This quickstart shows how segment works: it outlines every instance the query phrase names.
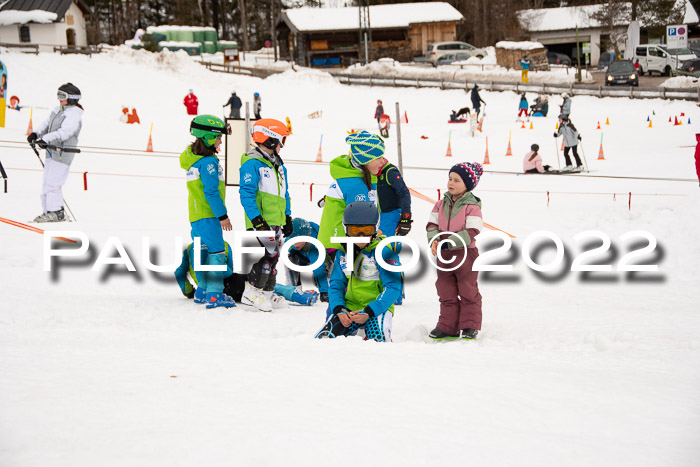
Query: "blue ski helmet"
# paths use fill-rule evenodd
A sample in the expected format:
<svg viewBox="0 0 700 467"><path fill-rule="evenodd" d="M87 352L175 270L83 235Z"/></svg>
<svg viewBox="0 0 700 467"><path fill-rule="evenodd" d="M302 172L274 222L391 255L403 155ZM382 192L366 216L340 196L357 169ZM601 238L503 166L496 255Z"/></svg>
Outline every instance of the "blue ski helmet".
<svg viewBox="0 0 700 467"><path fill-rule="evenodd" d="M346 143L350 144L350 154L352 159L359 165L364 165L383 156L385 151L385 146L383 141L379 136L371 134L366 131L359 131L361 132L350 134L346 139Z"/></svg>
<svg viewBox="0 0 700 467"><path fill-rule="evenodd" d="M261 95L257 92L255 92L254 95L254 97L258 97Z"/></svg>
<svg viewBox="0 0 700 467"><path fill-rule="evenodd" d="M343 222L344 226L353 225L377 225L379 221L379 213L375 204L365 201L356 201L346 206L343 216Z"/></svg>

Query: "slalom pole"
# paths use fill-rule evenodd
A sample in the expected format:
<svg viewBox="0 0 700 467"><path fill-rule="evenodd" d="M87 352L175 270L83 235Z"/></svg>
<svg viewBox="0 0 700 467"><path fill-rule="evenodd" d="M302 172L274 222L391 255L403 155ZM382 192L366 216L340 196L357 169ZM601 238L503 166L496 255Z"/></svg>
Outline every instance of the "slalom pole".
<svg viewBox="0 0 700 467"><path fill-rule="evenodd" d="M10 225L28 230L37 233L44 235L45 231L36 227L28 225L12 220L0 217L0 221ZM70 239L63 237L53 237L63 241L73 243L77 243L77 240Z"/></svg>
<svg viewBox="0 0 700 467"><path fill-rule="evenodd" d="M557 156L558 168L559 172L561 170L560 161L560 155L558 143L558 139L559 138L555 137L555 148Z"/></svg>
<svg viewBox="0 0 700 467"><path fill-rule="evenodd" d="M35 143L29 143L32 148L43 168L45 168L44 162L42 161L38 151L36 150ZM77 219L64 198L63 197L63 202L65 206L68 210L73 220L77 222ZM69 148L64 151L67 152L74 152L79 153L81 150L73 148ZM47 147L54 149L60 149L55 146L50 145Z"/></svg>

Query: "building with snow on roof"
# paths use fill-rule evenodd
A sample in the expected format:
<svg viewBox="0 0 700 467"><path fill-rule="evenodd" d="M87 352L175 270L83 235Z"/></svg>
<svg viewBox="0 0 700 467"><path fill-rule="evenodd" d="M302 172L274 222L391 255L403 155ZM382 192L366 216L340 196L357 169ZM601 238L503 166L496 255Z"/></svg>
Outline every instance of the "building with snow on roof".
<svg viewBox="0 0 700 467"><path fill-rule="evenodd" d="M38 46L38 50L44 52L54 51L54 47L74 48L87 47L86 17L90 11L86 3L81 0L10 0L0 3L0 44L12 46Z"/></svg>
<svg viewBox="0 0 700 467"><path fill-rule="evenodd" d="M348 65L358 60L364 52L360 42L359 7L327 8L304 8L283 10L277 31L281 58L294 61L305 66L321 66ZM450 4L442 2L375 5L369 7L369 23L371 31L371 59L386 57L404 61L423 54L430 43L456 40L456 29L459 22L464 20L463 15Z"/></svg>

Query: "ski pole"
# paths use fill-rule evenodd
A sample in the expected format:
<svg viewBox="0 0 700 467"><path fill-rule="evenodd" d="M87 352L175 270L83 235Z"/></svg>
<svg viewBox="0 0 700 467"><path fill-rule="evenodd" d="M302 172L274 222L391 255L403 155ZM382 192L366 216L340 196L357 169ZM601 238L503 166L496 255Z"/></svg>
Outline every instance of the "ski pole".
<svg viewBox="0 0 700 467"><path fill-rule="evenodd" d="M584 152L582 141L580 145L581 149L581 152L583 157L585 168L587 173L590 173L589 167L587 161L585 154L585 150Z"/></svg>
<svg viewBox="0 0 700 467"><path fill-rule="evenodd" d="M559 151L558 140L556 136L555 139L555 148L557 156L558 168L558 170L561 170L560 162L560 158Z"/></svg>
<svg viewBox="0 0 700 467"><path fill-rule="evenodd" d="M32 148L43 168L45 168L45 165L43 161L42 161L38 151L36 150L35 143L29 143ZM77 222L77 218L76 217L70 208L68 204L65 199L66 198L62 198L65 206L68 210L73 220ZM76 148L69 148L67 149L73 149L65 152L80 152L80 150ZM52 149L57 149L54 145ZM50 145L46 147L51 147L51 145Z"/></svg>

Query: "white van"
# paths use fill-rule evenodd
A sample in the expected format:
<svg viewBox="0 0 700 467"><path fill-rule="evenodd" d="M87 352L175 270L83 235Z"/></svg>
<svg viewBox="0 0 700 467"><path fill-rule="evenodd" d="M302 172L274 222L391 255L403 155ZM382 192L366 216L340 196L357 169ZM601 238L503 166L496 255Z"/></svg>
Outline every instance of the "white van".
<svg viewBox="0 0 700 467"><path fill-rule="evenodd" d="M634 61L639 61L639 74L642 75L646 72L657 72L666 76L670 76L672 70L679 69L684 61L697 58L690 50L685 48L671 49L664 45L656 44L643 44L635 47Z"/></svg>

